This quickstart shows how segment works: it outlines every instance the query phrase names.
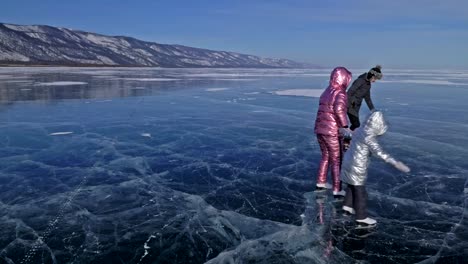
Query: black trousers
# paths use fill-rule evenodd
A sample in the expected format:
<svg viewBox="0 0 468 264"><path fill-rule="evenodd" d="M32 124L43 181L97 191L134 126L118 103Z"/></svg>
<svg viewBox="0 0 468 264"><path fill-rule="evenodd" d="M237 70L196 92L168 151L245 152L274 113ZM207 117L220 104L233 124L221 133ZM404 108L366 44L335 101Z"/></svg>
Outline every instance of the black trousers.
<svg viewBox="0 0 468 264"><path fill-rule="evenodd" d="M356 213L356 216L355 214L357 220L361 220L367 218L367 193L365 187L366 186L357 186L348 184L344 201L344 205L350 207L354 209Z"/></svg>
<svg viewBox="0 0 468 264"><path fill-rule="evenodd" d="M350 128L351 130L355 130L356 128L360 127L360 123L359 116L356 116L349 113L347 113L348 116L351 124Z"/></svg>

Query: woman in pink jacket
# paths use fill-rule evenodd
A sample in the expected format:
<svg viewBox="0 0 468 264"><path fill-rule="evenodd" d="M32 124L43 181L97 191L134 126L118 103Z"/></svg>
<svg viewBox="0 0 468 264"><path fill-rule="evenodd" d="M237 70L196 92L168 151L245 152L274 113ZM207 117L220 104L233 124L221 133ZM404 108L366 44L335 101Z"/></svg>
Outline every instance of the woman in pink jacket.
<svg viewBox="0 0 468 264"><path fill-rule="evenodd" d="M327 180L328 168L330 167L333 180L333 194L335 197L340 196L344 196L345 192L341 190L340 173L340 167L342 151L341 142L342 144L342 136L350 134L346 113L347 113L347 98L346 89L352 79L352 73L343 67L337 67L332 71L328 88L322 94L319 101L319 106L315 124L315 131L322 154L317 177L317 182L316 186L318 191L326 190L327 186Z"/></svg>

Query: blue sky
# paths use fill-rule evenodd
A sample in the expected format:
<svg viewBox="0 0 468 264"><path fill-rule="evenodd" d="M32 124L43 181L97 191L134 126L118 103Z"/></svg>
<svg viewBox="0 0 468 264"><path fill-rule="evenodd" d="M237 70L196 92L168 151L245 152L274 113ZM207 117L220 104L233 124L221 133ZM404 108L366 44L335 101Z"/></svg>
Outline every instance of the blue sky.
<svg viewBox="0 0 468 264"><path fill-rule="evenodd" d="M369 0L252 0L184 0L138 0L133 1L103 0L60 1L52 0L31 1L17 0L2 0L0 11L0 22L19 24L44 24L82 30L110 35L125 35L149 41L239 52L261 56L287 58L327 66L343 65L349 67L367 67L380 64L387 68L457 68L468 69L468 1L464 0L404 0L373 1Z"/></svg>

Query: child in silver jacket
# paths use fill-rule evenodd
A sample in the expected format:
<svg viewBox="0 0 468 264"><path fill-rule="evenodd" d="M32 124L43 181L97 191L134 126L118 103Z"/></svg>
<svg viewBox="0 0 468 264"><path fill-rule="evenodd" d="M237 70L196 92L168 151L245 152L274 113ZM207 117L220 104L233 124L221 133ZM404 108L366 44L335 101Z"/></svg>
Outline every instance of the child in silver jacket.
<svg viewBox="0 0 468 264"><path fill-rule="evenodd" d="M392 165L399 170L406 173L411 170L401 162L396 160L384 151L378 142L377 137L382 135L388 130L388 125L383 116L383 113L379 111L374 111L369 116L365 122L364 126L356 130L353 134L353 139L350 147L343 157L341 172L341 180L348 184L343 209L346 213L355 214L358 225L371 226L376 225L376 220L367 217L367 195L365 187L365 183L367 178L367 173L371 154L380 158Z"/></svg>

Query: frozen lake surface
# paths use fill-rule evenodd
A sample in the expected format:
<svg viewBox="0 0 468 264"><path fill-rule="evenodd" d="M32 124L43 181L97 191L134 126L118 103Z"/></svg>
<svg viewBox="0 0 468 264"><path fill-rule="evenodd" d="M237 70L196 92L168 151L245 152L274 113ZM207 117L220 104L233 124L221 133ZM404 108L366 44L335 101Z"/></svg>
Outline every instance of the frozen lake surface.
<svg viewBox="0 0 468 264"><path fill-rule="evenodd" d="M372 89L374 105L385 112L391 128L381 140L384 149L412 167L411 174L403 174L374 158L369 171L369 214L379 222L374 230L356 230L352 219L340 213L341 202L334 200L331 194L317 195L313 192L320 152L313 130L318 103L319 90L326 88L330 70L281 70L102 68L0 68L0 263L325 263L468 263L468 106L468 71L448 71L385 70L385 80L374 84ZM354 69L354 79L365 70ZM367 114L367 107L363 105L362 118Z"/></svg>

